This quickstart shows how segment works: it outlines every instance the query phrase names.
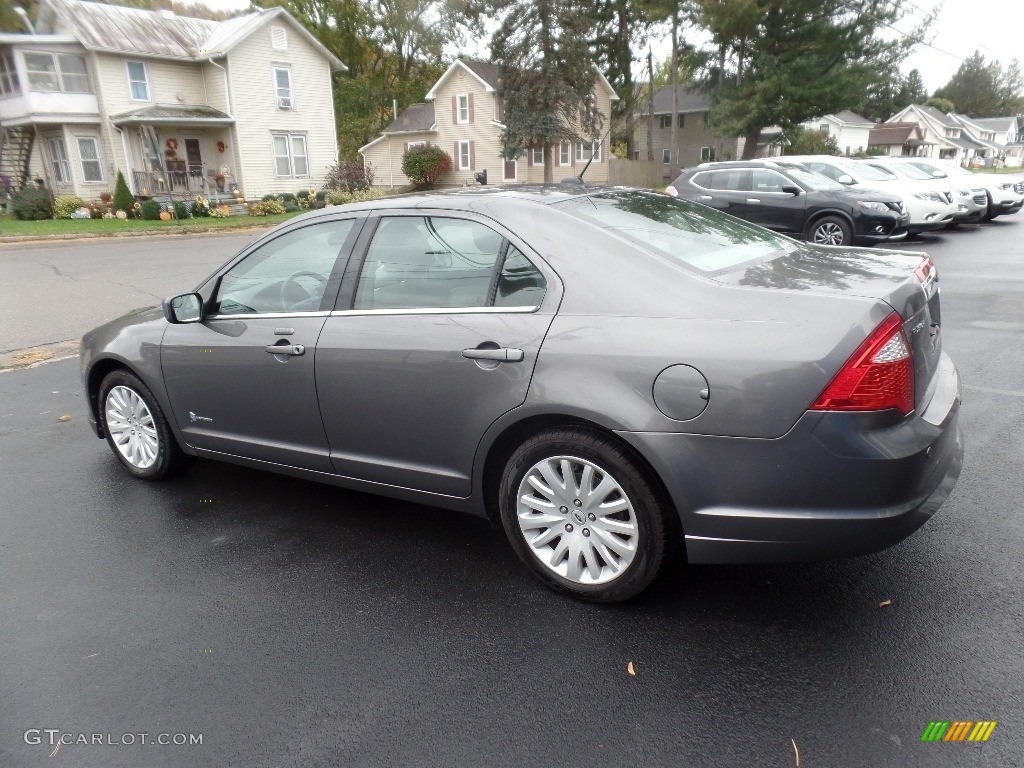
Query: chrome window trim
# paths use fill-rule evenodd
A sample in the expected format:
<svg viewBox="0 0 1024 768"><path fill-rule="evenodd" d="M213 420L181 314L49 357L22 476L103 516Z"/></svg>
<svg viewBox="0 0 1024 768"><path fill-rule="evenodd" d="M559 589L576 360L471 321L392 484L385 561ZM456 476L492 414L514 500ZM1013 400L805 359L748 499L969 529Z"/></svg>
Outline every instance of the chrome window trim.
<svg viewBox="0 0 1024 768"><path fill-rule="evenodd" d="M417 308L400 308L336 310L329 313L332 317L387 315L426 315L459 314L526 313L534 313L540 308L536 306L504 307L487 306L483 307Z"/></svg>
<svg viewBox="0 0 1024 768"><path fill-rule="evenodd" d="M287 312L265 313L247 313L215 315L204 317L202 321L211 320L255 319L264 318L277 319L281 318L300 317L327 317L332 313L328 311L314 311L310 312Z"/></svg>

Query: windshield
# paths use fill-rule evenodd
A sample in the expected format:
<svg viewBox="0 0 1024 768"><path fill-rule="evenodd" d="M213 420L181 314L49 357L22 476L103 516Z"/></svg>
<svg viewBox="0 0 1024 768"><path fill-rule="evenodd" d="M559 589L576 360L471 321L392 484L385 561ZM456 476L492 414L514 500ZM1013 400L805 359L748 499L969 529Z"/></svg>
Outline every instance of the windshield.
<svg viewBox="0 0 1024 768"><path fill-rule="evenodd" d="M555 205L560 209L692 268L705 272L723 271L747 262L764 259L782 250L790 250L794 245L789 239L705 206L659 194L641 191L612 191L572 199Z"/></svg>
<svg viewBox="0 0 1024 768"><path fill-rule="evenodd" d="M933 180L931 174L926 172L921 169L909 164L901 164L892 167L897 173L908 178L916 180Z"/></svg>
<svg viewBox="0 0 1024 768"><path fill-rule="evenodd" d="M871 181L885 181L890 182L894 180L898 180L898 177L892 172L876 166L865 163L858 163L854 172Z"/></svg>
<svg viewBox="0 0 1024 768"><path fill-rule="evenodd" d="M841 190L846 188L843 185L819 173L799 167L790 165L782 165L791 177L799 181L807 187L813 190Z"/></svg>

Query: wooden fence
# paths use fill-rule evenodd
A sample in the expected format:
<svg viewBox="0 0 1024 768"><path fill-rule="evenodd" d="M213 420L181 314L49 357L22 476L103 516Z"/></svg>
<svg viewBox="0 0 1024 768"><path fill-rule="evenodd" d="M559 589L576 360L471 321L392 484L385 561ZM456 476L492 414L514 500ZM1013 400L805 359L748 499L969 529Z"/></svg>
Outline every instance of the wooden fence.
<svg viewBox="0 0 1024 768"><path fill-rule="evenodd" d="M658 189L663 189L668 183L663 177L664 165L658 161L638 160L628 160L616 158L612 158L609 163L609 184L616 185Z"/></svg>

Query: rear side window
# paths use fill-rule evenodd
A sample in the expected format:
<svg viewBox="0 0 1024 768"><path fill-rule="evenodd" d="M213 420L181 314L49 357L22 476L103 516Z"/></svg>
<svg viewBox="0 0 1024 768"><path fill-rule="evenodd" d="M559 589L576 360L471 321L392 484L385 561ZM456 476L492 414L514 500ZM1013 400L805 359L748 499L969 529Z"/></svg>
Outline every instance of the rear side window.
<svg viewBox="0 0 1024 768"><path fill-rule="evenodd" d="M712 189L730 191L749 191L750 187L750 171L741 169L715 171L710 174L706 187Z"/></svg>
<svg viewBox="0 0 1024 768"><path fill-rule="evenodd" d="M795 247L789 239L716 210L665 195L639 191L615 191L574 198L555 205L559 208L598 227L607 230L687 266L705 272L723 271L744 263L765 259L783 250L788 251Z"/></svg>
<svg viewBox="0 0 1024 768"><path fill-rule="evenodd" d="M518 248L510 244L497 283L494 301L494 306L519 307L536 307L541 304L546 290L546 282L543 276Z"/></svg>

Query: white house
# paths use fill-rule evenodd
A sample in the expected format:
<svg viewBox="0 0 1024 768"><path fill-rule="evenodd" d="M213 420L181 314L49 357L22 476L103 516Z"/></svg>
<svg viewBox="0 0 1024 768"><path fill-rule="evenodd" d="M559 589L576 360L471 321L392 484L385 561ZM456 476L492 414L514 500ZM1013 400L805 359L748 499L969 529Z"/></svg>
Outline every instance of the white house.
<svg viewBox="0 0 1024 768"><path fill-rule="evenodd" d="M1024 136L1018 124L1018 118L1014 116L989 118L971 118L967 115L953 113L948 116L961 125L971 138L993 150L985 158L985 165L1002 165L1020 167L1024 158Z"/></svg>
<svg viewBox="0 0 1024 768"><path fill-rule="evenodd" d="M383 130L382 135L359 149L366 167L372 171L374 185L392 187L408 186L409 180L402 172L402 157L409 148L427 144L439 146L451 156L454 168L441 181L449 185L473 184L476 172L486 171L488 183L541 183L544 175L543 150L530 150L517 160L504 160L501 156L500 136L504 127L502 105L497 95L499 65L473 60L456 60L441 76L426 95L424 103L411 105ZM589 141L563 142L555 152L554 181L579 174L587 163L586 181L608 182L608 133L612 103L619 98L603 75L598 71L593 92L593 106L604 119L604 135Z"/></svg>
<svg viewBox="0 0 1024 768"><path fill-rule="evenodd" d="M912 104L888 118L887 123L914 123L920 127L923 135L923 141L917 155L952 160L966 165L974 157L983 158L993 151L993 147L987 146L965 134L963 125L934 107Z"/></svg>
<svg viewBox="0 0 1024 768"><path fill-rule="evenodd" d="M840 152L850 155L866 151L869 145L869 133L874 126L873 122L849 110L844 110L836 114L830 114L823 117L807 121L801 125L808 130L823 132L835 139Z"/></svg>
<svg viewBox="0 0 1024 768"><path fill-rule="evenodd" d="M248 199L275 192L293 192L320 185L327 169L338 160L331 74L345 66L282 8L265 9L219 22L80 0L41 0L35 25L23 34L0 34L0 171L15 187L39 179L57 194L76 194L88 200L112 190L119 170L138 196L241 191Z"/></svg>

